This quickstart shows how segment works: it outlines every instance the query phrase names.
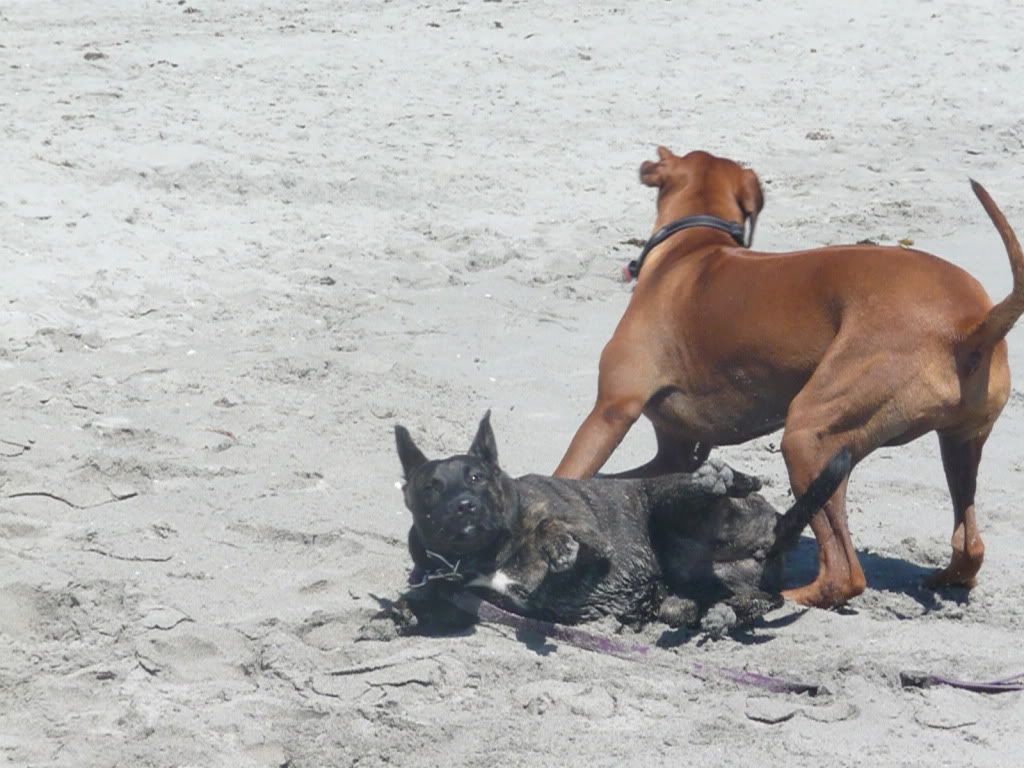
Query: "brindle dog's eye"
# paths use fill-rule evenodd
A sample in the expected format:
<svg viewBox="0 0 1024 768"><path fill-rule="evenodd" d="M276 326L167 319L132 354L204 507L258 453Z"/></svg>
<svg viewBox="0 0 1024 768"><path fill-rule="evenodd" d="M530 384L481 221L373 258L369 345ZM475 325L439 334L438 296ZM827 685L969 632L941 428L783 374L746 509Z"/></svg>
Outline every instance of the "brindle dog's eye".
<svg viewBox="0 0 1024 768"><path fill-rule="evenodd" d="M443 485L439 480L435 479L422 488L422 492L424 499L429 503L435 503L440 496L441 492L443 489Z"/></svg>
<svg viewBox="0 0 1024 768"><path fill-rule="evenodd" d="M468 481L472 484L478 484L484 480L483 475L479 472L474 470L470 470L468 474Z"/></svg>

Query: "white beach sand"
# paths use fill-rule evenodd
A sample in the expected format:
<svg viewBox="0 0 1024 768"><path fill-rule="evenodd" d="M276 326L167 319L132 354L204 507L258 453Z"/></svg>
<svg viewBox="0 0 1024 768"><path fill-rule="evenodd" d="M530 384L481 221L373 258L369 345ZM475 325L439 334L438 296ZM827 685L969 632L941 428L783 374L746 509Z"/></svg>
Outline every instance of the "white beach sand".
<svg viewBox="0 0 1024 768"><path fill-rule="evenodd" d="M1024 671L1024 330L1009 336L1016 390L985 450L978 501L988 560L971 597L921 590L920 577L948 559L952 515L934 437L873 455L853 474L850 523L870 588L841 612L781 610L748 640L687 641L638 664L555 644L538 647L502 628L482 627L461 637L356 641L381 597L394 597L405 581L408 516L394 487L399 475L391 428L403 422L432 457L464 450L484 409L491 408L503 466L512 474L552 471L594 397L598 356L629 296L617 275L653 223L654 193L638 184L635 171L660 142L680 152L701 147L751 164L766 186L757 245L779 250L869 238L890 243L904 237L964 265L999 298L1011 288L1006 253L966 181L979 178L1024 233L1024 19L1016 2L765 2L323 2L13 0L0 6L0 668L0 761L15 766L658 766L663 765L1006 766L1024 763L1024 695L901 689L897 674L911 668L981 680ZM694 661L824 683L826 696L772 695L689 674ZM720 453L738 468L765 476L770 500L784 506L788 488L777 435ZM640 425L613 458L613 469L649 459L654 440ZM806 537L789 570L794 584L814 573L814 542ZM655 643L663 630L653 626L633 639Z"/></svg>

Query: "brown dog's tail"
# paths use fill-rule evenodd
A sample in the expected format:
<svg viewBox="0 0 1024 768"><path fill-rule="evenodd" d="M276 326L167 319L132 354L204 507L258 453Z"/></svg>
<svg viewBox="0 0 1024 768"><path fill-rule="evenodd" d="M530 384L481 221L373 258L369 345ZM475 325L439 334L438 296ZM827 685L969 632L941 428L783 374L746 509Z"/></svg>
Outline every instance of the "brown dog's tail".
<svg viewBox="0 0 1024 768"><path fill-rule="evenodd" d="M981 184L971 179L972 188L997 230L1006 248L1014 279L1012 291L1006 298L991 308L987 315L975 328L968 332L958 346L961 353L961 359L970 372L976 367L982 355L1003 339L1024 312L1024 252L1012 228L1001 211Z"/></svg>
<svg viewBox="0 0 1024 768"><path fill-rule="evenodd" d="M776 523L775 532L775 540L769 553L769 557L785 552L795 546L802 532L814 515L831 497L839 486L848 475L852 466L852 457L849 449L843 448L834 455L819 474L810 484L807 489Z"/></svg>

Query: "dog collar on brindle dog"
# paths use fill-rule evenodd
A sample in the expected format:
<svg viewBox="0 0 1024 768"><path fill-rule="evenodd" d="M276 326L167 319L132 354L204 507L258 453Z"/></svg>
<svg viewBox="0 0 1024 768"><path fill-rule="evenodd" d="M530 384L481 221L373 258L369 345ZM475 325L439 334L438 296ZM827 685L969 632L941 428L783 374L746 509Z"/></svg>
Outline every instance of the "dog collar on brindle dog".
<svg viewBox="0 0 1024 768"><path fill-rule="evenodd" d="M681 230L698 227L707 227L717 229L731 235L739 246L749 247L749 243L745 239L745 229L743 225L708 215L696 215L679 219L669 223L656 231L646 243L639 257L629 262L627 270L629 276L627 280L636 279L648 253L668 238Z"/></svg>

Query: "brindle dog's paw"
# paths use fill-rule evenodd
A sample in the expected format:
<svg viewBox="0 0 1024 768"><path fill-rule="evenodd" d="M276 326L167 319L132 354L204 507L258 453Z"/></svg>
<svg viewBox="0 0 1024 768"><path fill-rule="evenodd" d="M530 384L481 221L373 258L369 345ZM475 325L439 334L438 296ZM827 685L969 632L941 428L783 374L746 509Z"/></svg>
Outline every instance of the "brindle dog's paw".
<svg viewBox="0 0 1024 768"><path fill-rule="evenodd" d="M557 573L566 572L574 567L579 553L580 545L569 533L560 533L544 541L541 547L542 551L551 571Z"/></svg>
<svg viewBox="0 0 1024 768"><path fill-rule="evenodd" d="M445 598L445 588L433 583L423 587L413 589L406 593L391 607L386 607L374 618L390 618L395 624L400 634L427 633L442 633L456 631L467 628L477 622L476 617L460 609Z"/></svg>
<svg viewBox="0 0 1024 768"><path fill-rule="evenodd" d="M700 630L713 639L721 638L738 623L737 616L733 608L727 603L722 602L713 604L700 620Z"/></svg>
<svg viewBox="0 0 1024 768"><path fill-rule="evenodd" d="M704 463L694 474L694 479L704 486L713 494L742 498L761 489L762 485L761 480L755 476L739 472L720 459L714 458Z"/></svg>
<svg viewBox="0 0 1024 768"><path fill-rule="evenodd" d="M586 543L591 552L591 556L597 560L610 561L614 556L615 551L613 545L602 537L594 537Z"/></svg>
<svg viewBox="0 0 1024 768"><path fill-rule="evenodd" d="M668 595L661 604L658 616L659 620L673 628L696 625L700 616L700 608L695 601L674 595Z"/></svg>
<svg viewBox="0 0 1024 768"><path fill-rule="evenodd" d="M734 595L726 600L725 604L731 607L735 614L738 626L743 626L751 624L769 612L782 606L784 602L782 595L758 591L745 595Z"/></svg>
<svg viewBox="0 0 1024 768"><path fill-rule="evenodd" d="M732 475L732 481L729 485L729 496L742 498L760 490L762 487L762 482L758 477L740 472L734 469L730 468Z"/></svg>

